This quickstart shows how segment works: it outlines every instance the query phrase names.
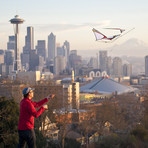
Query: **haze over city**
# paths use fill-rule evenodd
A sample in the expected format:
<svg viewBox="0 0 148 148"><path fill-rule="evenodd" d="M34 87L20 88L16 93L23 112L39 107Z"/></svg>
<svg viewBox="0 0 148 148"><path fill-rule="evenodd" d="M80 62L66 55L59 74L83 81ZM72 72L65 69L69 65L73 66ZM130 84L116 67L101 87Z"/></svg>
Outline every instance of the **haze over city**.
<svg viewBox="0 0 148 148"><path fill-rule="evenodd" d="M130 148L144 148L148 147L148 41L147 37L148 31L148 1L128 0L105 0L41 0L0 0L0 65L0 148L11 147L25 147L26 143L28 147L47 148L111 148Z"/></svg>
<svg viewBox="0 0 148 148"><path fill-rule="evenodd" d="M39 1L39 0L34 1L24 0L20 1L16 0L11 1L7 0L5 1L1 1L0 20L0 49L7 49L8 36L14 35L13 28L9 21L11 19L17 14L26 21L21 25L20 36L20 48L21 52L25 43L25 39L26 31L27 26L33 26L35 34L35 45L37 42L37 40L47 40L48 35L52 32L56 35L56 42L62 44L66 40L70 42L70 46L71 50L75 49L79 51L90 50L92 54L101 49L107 49L112 56L119 55L136 56L140 56L144 57L146 54L148 49L147 32L148 20L147 22L148 12L147 8L148 2L145 0L141 1L135 0L127 1L129 0L121 1L114 0L112 1L108 1L92 0L94 1L84 0L79 1L65 0L61 1L53 0L55 1L50 0L46 1L46 0ZM130 32L126 35L120 38L116 41L112 43L101 43L95 41L95 37L92 31L92 28L101 29L105 27L118 27L126 29L136 28Z"/></svg>

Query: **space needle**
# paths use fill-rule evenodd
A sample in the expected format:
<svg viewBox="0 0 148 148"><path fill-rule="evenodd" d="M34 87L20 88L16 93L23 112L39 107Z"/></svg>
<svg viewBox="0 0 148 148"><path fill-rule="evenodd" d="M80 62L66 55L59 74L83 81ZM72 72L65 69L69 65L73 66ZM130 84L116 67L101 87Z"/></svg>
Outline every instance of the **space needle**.
<svg viewBox="0 0 148 148"><path fill-rule="evenodd" d="M14 71L22 70L21 69L20 54L19 51L19 24L21 24L25 21L23 19L19 18L18 14L17 16L16 14L14 18L10 20L11 24L13 24L14 28L15 40L15 56L14 67Z"/></svg>

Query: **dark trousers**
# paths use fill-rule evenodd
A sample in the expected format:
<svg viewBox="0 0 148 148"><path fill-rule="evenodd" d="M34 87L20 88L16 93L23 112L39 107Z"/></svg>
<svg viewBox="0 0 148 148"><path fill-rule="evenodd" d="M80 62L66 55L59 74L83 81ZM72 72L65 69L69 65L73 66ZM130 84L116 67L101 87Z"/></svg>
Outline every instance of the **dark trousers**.
<svg viewBox="0 0 148 148"><path fill-rule="evenodd" d="M19 136L19 143L18 148L25 148L26 146L26 142L28 146L28 148L36 148L36 138L35 134L34 129L30 129L28 130L18 130Z"/></svg>

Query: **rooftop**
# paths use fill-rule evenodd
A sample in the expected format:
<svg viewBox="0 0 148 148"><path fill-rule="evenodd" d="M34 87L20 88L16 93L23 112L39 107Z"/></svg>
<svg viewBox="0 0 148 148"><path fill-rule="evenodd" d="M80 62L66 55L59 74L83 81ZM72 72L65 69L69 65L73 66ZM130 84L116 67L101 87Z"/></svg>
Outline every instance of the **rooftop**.
<svg viewBox="0 0 148 148"><path fill-rule="evenodd" d="M88 84L84 85L85 86L80 87L80 93L94 93L96 92L104 94L110 94L115 93L120 94L130 92L134 92L135 90L135 88L121 84L108 77L101 77L96 80L94 80Z"/></svg>

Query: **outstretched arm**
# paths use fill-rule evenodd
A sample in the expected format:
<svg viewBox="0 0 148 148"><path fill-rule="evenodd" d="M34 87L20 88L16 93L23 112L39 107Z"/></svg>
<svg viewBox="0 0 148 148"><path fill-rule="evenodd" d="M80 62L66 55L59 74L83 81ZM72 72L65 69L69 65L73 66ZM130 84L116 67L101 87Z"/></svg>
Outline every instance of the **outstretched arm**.
<svg viewBox="0 0 148 148"><path fill-rule="evenodd" d="M33 102L32 100L32 104L35 106L33 107L39 107L46 103L47 102L49 101L47 100L53 99L55 95L53 94L48 95L45 99L44 99L38 102Z"/></svg>
<svg viewBox="0 0 148 148"><path fill-rule="evenodd" d="M33 102L32 100L31 104L32 103L34 107L39 107L46 103L47 101L48 103L48 99L46 98L38 102Z"/></svg>
<svg viewBox="0 0 148 148"><path fill-rule="evenodd" d="M46 105L45 108L43 105L37 112L36 109L35 110L34 105L31 103L28 103L28 107L27 105L29 113L36 118L40 115L42 114L42 112L46 109Z"/></svg>

